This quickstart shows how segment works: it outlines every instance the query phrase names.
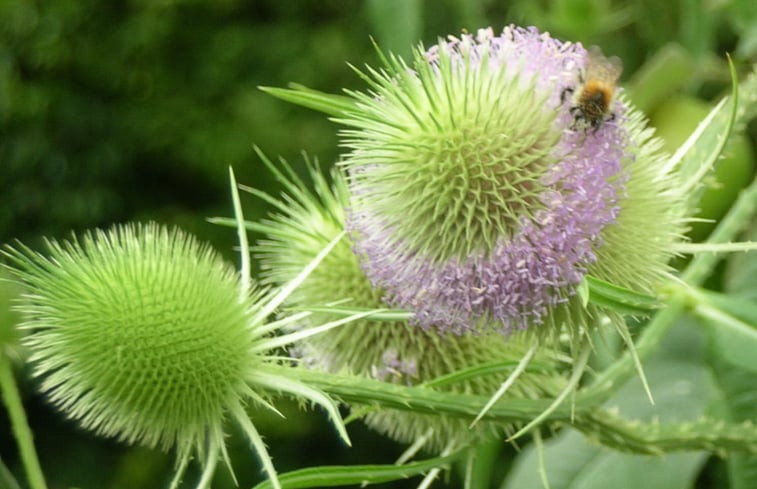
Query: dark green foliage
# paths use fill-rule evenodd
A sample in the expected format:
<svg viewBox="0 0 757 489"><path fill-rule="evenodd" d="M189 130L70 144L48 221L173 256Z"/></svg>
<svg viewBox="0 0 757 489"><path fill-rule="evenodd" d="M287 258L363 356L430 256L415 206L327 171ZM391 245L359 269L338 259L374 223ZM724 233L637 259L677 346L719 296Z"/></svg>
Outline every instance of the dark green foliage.
<svg viewBox="0 0 757 489"><path fill-rule="evenodd" d="M313 114L280 103L256 89L259 84L284 85L291 80L335 90L356 81L344 62L361 60L371 48L365 27L351 20L361 12L357 3L327 2L205 2L103 2L68 0L35 3L19 0L0 4L0 196L0 240L48 235L146 216L173 221L186 211L206 215L215 207L227 206L227 167L234 164L242 182L254 180L259 173L251 150L253 142L292 158L303 148L332 161L335 152L333 129Z"/></svg>
<svg viewBox="0 0 757 489"><path fill-rule="evenodd" d="M379 6L381 1L335 0L0 0L0 244L18 238L34 247L43 235L52 238L88 228L132 220L154 220L181 224L231 257L234 231L204 223L205 216L231 214L226 167L233 165L239 182L278 195L277 185L252 151L255 143L268 155L282 155L302 174L299 153L304 149L328 167L338 158L336 128L320 114L279 101L257 89L259 85L284 87L292 81L328 93L365 86L345 63L378 65L370 36L381 46L402 51L401 38L433 43L437 37L491 25L496 31L508 24L535 25L559 38L601 45L606 53L622 57L625 67L623 81L630 94L664 102L675 91L711 101L727 89L729 82L723 52L731 52L740 70L757 59L757 12L753 0L660 2L656 0L407 0L407 18ZM51 487L114 488L167 487L173 457L89 436L66 422L41 401L26 369L17 372L43 468ZM349 426L354 448L341 446L322 416L298 411L294 405L284 410L287 420L266 414L255 418L281 472L322 464L385 463L396 458L402 450L356 424ZM670 82L670 90L661 93L633 77L640 65L670 43L676 43L694 68ZM754 415L754 382L725 362L712 362L725 399L723 408L736 420ZM23 473L4 409L0 407L0 458L24 487ZM731 488L746 487L754 479L754 461L739 458L711 463L730 478ZM262 477L253 460L236 471L241 487L250 487ZM250 457L245 438L230 432L231 459ZM256 221L265 212L260 202L246 197L245 218ZM214 488L236 487L227 472L219 469ZM384 488L417 487L418 479L379 486ZM706 468L698 487L722 487L709 483ZM493 464L500 468L511 463L499 457ZM192 467L185 481L197 482ZM461 486L453 475L447 487ZM506 447L508 458L517 457L512 448Z"/></svg>

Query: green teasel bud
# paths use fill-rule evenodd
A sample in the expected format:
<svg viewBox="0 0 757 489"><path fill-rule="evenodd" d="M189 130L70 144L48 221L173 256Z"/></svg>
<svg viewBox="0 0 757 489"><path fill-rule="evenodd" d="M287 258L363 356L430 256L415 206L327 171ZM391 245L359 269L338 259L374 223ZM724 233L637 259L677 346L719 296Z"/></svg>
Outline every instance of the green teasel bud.
<svg viewBox="0 0 757 489"><path fill-rule="evenodd" d="M361 319L335 330L311 337L299 343L293 353L307 367L335 373L345 373L406 385L418 385L467 368L495 363L506 366L493 374L474 376L437 387L446 392L489 396L494 393L531 348L532 343L525 335L513 334L508 339L497 333L477 334L468 332L460 335L446 334L434 328L423 328L405 321L380 321ZM315 190L310 190L284 165L285 171L280 171L263 157L264 161L285 183L289 194L276 203L277 213L253 227L267 235L254 248L262 267L261 281L272 286L290 281L292 274L312 259L315 253L345 228L345 207L349 198L346 179L340 171L331 171L331 183L313 166L309 166ZM288 305L299 308L318 307L344 298L343 307L377 309L386 307L382 290L373 287L363 271L350 241L345 237L322 263L289 298ZM469 421L445 416L414 413L391 409L369 409L364 419L369 427L400 442L413 443L422 440L425 448L436 452L509 433L513 427L482 421L471 428ZM547 348L542 348L508 391L507 396L522 398L554 397L565 385L557 355ZM315 324L334 319L333 313L322 311L311 316ZM255 192L270 201L262 192Z"/></svg>
<svg viewBox="0 0 757 489"><path fill-rule="evenodd" d="M170 231L153 224L119 226L107 232L88 233L79 241L50 243L47 257L24 248L7 252L19 267L17 273L30 288L20 308L26 319L22 327L31 333L24 341L31 351L34 374L42 379L41 387L55 405L86 428L133 443L165 448L203 441L207 426L219 423L229 405L240 400L245 388L245 374L254 367L257 359L248 352L254 337L247 324L254 304L251 296L240 300L238 275L211 250L180 230Z"/></svg>
<svg viewBox="0 0 757 489"><path fill-rule="evenodd" d="M107 231L92 231L68 242L49 241L46 256L21 245L4 250L13 267L9 267L28 288L18 307L24 318L21 328L28 332L23 341L30 351L35 376L41 379L41 388L56 407L88 430L124 441L163 449L176 448L179 464L172 488L177 487L192 454L198 454L204 469L198 487L207 487L220 457L229 463L224 440L225 419L234 419L251 442L276 488L281 487L263 442L246 412L247 403L271 409L269 391L284 392L322 404L336 420L336 408L327 397L295 380L264 371L265 363L279 364L279 357L268 352L288 342L286 337L276 337L265 319L283 298L282 294L248 287L237 272L212 249L186 233L152 223L116 226ZM337 427L346 439L342 424Z"/></svg>

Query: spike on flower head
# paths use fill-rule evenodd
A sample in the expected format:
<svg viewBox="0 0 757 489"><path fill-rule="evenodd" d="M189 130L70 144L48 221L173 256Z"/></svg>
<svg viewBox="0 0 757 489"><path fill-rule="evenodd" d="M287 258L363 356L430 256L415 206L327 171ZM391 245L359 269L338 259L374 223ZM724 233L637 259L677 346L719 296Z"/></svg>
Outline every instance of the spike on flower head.
<svg viewBox="0 0 757 489"><path fill-rule="evenodd" d="M142 227L121 226L108 233L99 231L73 243L51 243L49 259L30 252L13 254L23 266L19 274L31 287L29 302L21 307L27 318L25 327L34 332L25 340L31 351L36 375L43 377L42 388L57 406L87 427L105 435L164 448L202 440L208 419L222 419L227 406L241 398L246 372L258 362L247 351L255 338L247 323L253 303L250 297L239 300L238 277L206 246L202 246L189 236L150 225Z"/></svg>
<svg viewBox="0 0 757 489"><path fill-rule="evenodd" d="M361 319L335 330L311 337L299 343L293 353L308 367L335 373L347 373L405 385L418 385L467 368L497 363L504 367L486 375L481 374L436 387L440 391L491 396L531 347L529 342L522 334L506 339L496 333L480 334L445 335L433 329L424 330L401 320L383 322ZM276 206L280 213L265 221L261 228L267 235L255 248L261 263L263 281L273 286L288 282L294 272L311 260L315 252L340 233L345 226L345 209L349 196L345 176L333 170L331 185L315 167L310 168L315 190L308 190L302 182L290 181L286 186L289 194ZM346 300L339 306L374 309L385 308L381 290L374 288L364 274L348 239L343 239L323 262L288 299L288 304L298 308L318 307L340 299ZM366 414L365 421L370 427L400 442L414 443L421 439L426 449L437 451L502 434L511 427L484 421L470 429L468 420L389 409L378 409ZM507 396L534 398L555 396L564 384L554 352L545 347L537 355L539 367L527 370L508 391ZM322 310L310 316L314 325L333 320L334 314ZM265 162L283 180L289 181L295 173L288 170L289 178L264 157Z"/></svg>
<svg viewBox="0 0 757 489"><path fill-rule="evenodd" d="M575 288L589 272L615 283L645 288L665 274L670 246L682 227L678 202L652 206L662 211L655 223L633 223L654 229L613 230L635 215L649 191L675 198L673 177L648 169L661 159L645 147L650 135L643 133L638 118L621 95L611 103L612 117L593 128L580 127L564 91L575 90L587 61L587 52L580 44L564 43L534 29L507 27L499 37L489 29L440 42L427 51L419 50L411 67L391 56L384 71L371 70L371 93L354 93L356 109L339 120L350 128L342 131L343 143L350 151L342 164L350 173L351 202L347 224L365 272L375 286L385 289L390 304L413 310L420 325L457 333L494 327L506 333L522 329L556 334L562 321L575 315ZM652 240L623 258L627 245L616 238L637 233ZM651 264L639 251L660 259ZM653 179L641 183L640 174Z"/></svg>
<svg viewBox="0 0 757 489"><path fill-rule="evenodd" d="M344 438L347 434L337 420L335 407L324 395L292 379L266 372L265 365L279 360L266 352L286 343L287 337L272 337L263 311L284 299L279 295L243 290L239 274L208 247L183 232L152 224L117 226L110 230L85 234L81 240L49 243L48 257L21 246L5 249L5 254L16 267L9 269L30 287L19 307L30 335L24 337L43 390L57 407L85 428L132 443L166 449L175 447L181 464L172 488L176 487L192 453L200 454L204 467L201 488L210 480L219 454L227 460L223 431L225 419L230 416L240 425L260 457L276 489L280 486L262 440L244 409L248 401L273 409L267 399L271 390L290 393L322 404L335 419ZM278 321L279 326L289 324L286 316Z"/></svg>

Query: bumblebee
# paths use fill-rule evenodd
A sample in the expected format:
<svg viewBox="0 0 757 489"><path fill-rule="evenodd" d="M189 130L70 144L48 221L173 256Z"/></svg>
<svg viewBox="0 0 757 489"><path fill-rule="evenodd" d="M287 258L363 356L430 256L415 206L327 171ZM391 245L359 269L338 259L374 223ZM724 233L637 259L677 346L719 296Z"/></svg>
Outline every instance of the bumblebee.
<svg viewBox="0 0 757 489"><path fill-rule="evenodd" d="M615 116L611 109L618 80L622 72L622 64L620 59L614 56L609 58L605 57L596 45L588 49L586 68L578 73L578 85L574 87L566 87L561 93L560 99L563 104L568 95L572 93L572 105L569 110L575 121L570 128L583 127L585 131L592 127L594 133L606 122L614 120Z"/></svg>

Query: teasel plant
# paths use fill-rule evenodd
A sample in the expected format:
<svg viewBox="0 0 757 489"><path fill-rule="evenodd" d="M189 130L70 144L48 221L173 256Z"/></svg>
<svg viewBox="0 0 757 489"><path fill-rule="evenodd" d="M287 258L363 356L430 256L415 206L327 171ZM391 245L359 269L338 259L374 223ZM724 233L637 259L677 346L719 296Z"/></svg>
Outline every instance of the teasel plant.
<svg viewBox="0 0 757 489"><path fill-rule="evenodd" d="M606 113L597 121L586 120L585 108L567 93L581 92L597 55L578 44L562 42L536 30L509 26L498 36L490 29L441 40L429 49L420 47L411 62L378 51L384 66L355 69L369 89L335 96L300 86L262 89L276 97L321 111L346 128L339 133L346 152L337 165L331 190L311 171L316 193L311 195L291 170L273 171L290 193L281 201L251 189L279 211L269 222L248 224L268 236L258 248L268 281L281 282L310 255L292 242L323 241L335 231L345 229L349 242L329 258L342 262L309 277L312 282L290 298L297 309L324 303L324 294L335 291L355 307L317 308L320 313L351 314L373 304L394 309L374 331L357 323L315 339L296 352L316 371L345 371L394 383L424 386L427 379L418 373L423 352L442 359L455 356L429 347L397 347L399 331L396 312L405 311L407 332L458 339L457 348L468 348L469 334L487 339L492 332L500 334L508 346L500 349L503 361L513 365L497 389L472 416L471 427L491 416L493 407L533 402L533 412L501 427L511 442L546 421L561 420L601 443L635 453L661 453L673 450L755 451L753 425L730 425L704 418L685 423L637 423L598 409L636 372L650 404L655 402L642 363L662 341L679 315L688 310L707 321L718 320L725 336L754 339L754 303L727 301L700 288L722 253L754 251L755 242L733 242L754 214L757 197L754 183L743 191L731 211L705 243L689 243L685 237L708 177L732 133L740 131L755 113L757 83L754 72L739 86L732 67L733 93L720 102L673 156L661 151L661 142L621 89L608 95ZM536 401L512 391L539 351L552 359L558 351L571 361L553 366L560 392ZM588 380L585 374L593 351L617 334L625 346L618 358ZM401 441L409 441L400 421L377 424L378 413L368 411L366 423ZM435 444L444 456L455 443L451 424L428 429L453 445ZM682 255L694 255L689 265L679 273L670 262ZM635 341L628 323L646 321ZM460 412L434 405L435 414L461 416ZM404 409L423 410L408 394ZM718 441L713 441L714 425L724 428ZM462 383L450 391L472 392ZM731 444L737 432L744 436L741 443ZM361 320L366 324L385 316L379 315ZM618 431L638 436L634 443ZM342 399L356 397L340 390Z"/></svg>
<svg viewBox="0 0 757 489"><path fill-rule="evenodd" d="M537 31L509 26L499 35L488 29L441 40L429 49L420 47L411 61L382 53L383 67L355 69L369 89L334 95L303 87L263 89L274 96L324 112L340 125L344 155L330 175L309 162L307 182L285 163L259 157L285 188L282 197L245 186L241 188L276 209L260 223L243 220L236 181L231 178L236 217L211 220L237 229L243 265L237 272L189 235L154 224L117 226L67 241L50 241L46 255L17 244L4 247L6 269L25 290L16 307L23 317L20 328L0 336L0 386L32 489L46 488L10 366L20 341L47 397L65 415L91 431L129 443L176 450L177 464L171 487L178 487L191 458L199 457L203 473L196 487L208 487L219 460L231 467L223 432L230 420L242 428L270 479L256 487L318 487L378 483L425 474L419 487L428 487L445 467L463 461L465 488L479 487L485 448L533 435L541 484L549 486L549 448L542 435L571 427L596 444L626 453L657 456L677 451L754 455L757 451L757 428L750 422L704 416L698 411L693 419L634 419L612 406L621 388L636 376L644 386L634 398L662 403L646 380L646 363L686 311L715 325L719 340L743 348L730 350L738 364L754 370L755 302L706 291L702 286L723 253L752 251L755 243L735 241L756 213L757 182L747 186L705 243L687 243L684 234L709 175L730 137L757 114L757 78L753 72L740 85L732 68L733 88L674 155L666 155L643 117L619 88L597 123L589 122L575 100L589 71L589 50ZM343 402L372 429L410 446L396 464L314 467L277 475L254 421L256 408L275 410L278 394L323 406L344 441L349 440L335 403ZM261 261L260 285L252 285L250 251ZM694 255L682 272L671 267L670 261L681 254ZM624 346L616 351L609 347L618 337ZM250 248L248 230L260 239Z"/></svg>

